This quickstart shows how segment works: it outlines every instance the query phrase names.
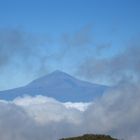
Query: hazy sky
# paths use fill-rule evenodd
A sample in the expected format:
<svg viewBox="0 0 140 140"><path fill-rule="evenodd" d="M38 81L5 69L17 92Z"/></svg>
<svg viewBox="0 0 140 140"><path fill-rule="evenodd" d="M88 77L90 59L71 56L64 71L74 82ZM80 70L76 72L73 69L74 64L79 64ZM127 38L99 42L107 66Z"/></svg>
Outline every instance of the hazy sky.
<svg viewBox="0 0 140 140"><path fill-rule="evenodd" d="M0 0L0 78L0 90L11 88L23 85L40 76L57 69L64 71L76 76L92 81L103 83L105 83L105 80L96 80L93 74L93 79L88 79L88 76L83 77L83 72L79 72L79 70L85 61L93 59L103 59L110 58L120 53L131 44L135 44L139 40L140 30L139 26L140 24L140 0L49 0L4 0Z"/></svg>

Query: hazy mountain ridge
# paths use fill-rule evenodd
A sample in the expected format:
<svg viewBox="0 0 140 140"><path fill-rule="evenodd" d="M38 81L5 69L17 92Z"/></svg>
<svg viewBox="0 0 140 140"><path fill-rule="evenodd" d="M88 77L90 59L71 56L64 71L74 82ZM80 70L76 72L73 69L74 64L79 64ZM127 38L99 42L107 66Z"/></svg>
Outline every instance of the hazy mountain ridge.
<svg viewBox="0 0 140 140"><path fill-rule="evenodd" d="M12 100L13 99L19 96L29 95L30 96L42 95L45 96L52 97L60 101L66 101L79 102L83 101L84 102L88 102L93 100L98 97L102 96L102 95L106 89L107 91L108 87L107 86L96 84L94 84L80 80L77 79L63 72L57 70L51 73L46 76L44 76L33 81L27 85L26 86L14 89L3 91L0 92L0 99Z"/></svg>

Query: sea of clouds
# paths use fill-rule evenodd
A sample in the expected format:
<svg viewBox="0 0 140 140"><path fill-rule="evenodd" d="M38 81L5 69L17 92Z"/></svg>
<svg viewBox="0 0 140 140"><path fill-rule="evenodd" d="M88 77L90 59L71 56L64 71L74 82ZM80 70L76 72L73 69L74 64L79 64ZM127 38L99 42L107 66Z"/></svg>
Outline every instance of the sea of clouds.
<svg viewBox="0 0 140 140"><path fill-rule="evenodd" d="M57 140L64 137L74 136L81 135L86 133L109 134L120 139L129 140L138 140L140 136L140 101L139 103L140 97L140 93L139 95L140 88L138 85L130 84L129 86L124 84L124 85L114 87L104 94L104 96L98 99L93 102L87 103L73 103L71 102L63 103L49 97L40 96L33 97L27 96L23 97L19 97L12 101L8 101L2 100L0 102L0 139L3 140L12 140L10 139L19 140Z"/></svg>

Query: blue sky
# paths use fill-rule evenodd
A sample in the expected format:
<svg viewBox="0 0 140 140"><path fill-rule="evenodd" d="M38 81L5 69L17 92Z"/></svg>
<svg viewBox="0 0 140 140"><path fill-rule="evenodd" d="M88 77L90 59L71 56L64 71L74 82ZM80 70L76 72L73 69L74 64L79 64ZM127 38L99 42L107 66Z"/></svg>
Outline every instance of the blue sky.
<svg viewBox="0 0 140 140"><path fill-rule="evenodd" d="M0 74L1 77L0 82L0 90L11 88L19 86L26 84L33 79L40 76L52 71L58 69L65 71L76 76L76 72L80 64L87 59L92 57L97 58L111 57L120 52L126 47L128 43L138 38L140 34L140 0L49 0L4 0L0 0L0 33L2 37L5 32L5 34L6 41L13 36L18 40L17 34L23 34L21 35L24 39L22 41L22 49L17 51L17 48L10 53L14 53L13 54L12 58L8 59L8 63L6 58L11 55L8 51L16 44L11 44L5 45L5 43L1 43L0 46L1 50L0 51L5 53L4 56L1 52L3 65L0 66L1 69ZM26 49L33 50L26 56ZM30 59L27 62L21 63L28 58ZM30 64L32 68L27 69ZM12 78L9 81L9 75ZM7 64L3 64L6 60ZM33 38L28 40L29 37ZM16 38L15 35L15 30L16 32ZM28 46L27 48L23 46ZM10 38L6 38L8 36Z"/></svg>

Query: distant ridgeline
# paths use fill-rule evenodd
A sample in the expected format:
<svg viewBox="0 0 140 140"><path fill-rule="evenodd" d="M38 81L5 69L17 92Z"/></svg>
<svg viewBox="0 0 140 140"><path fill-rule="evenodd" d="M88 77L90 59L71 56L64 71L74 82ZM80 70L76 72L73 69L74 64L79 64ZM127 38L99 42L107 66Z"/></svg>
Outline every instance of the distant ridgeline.
<svg viewBox="0 0 140 140"><path fill-rule="evenodd" d="M18 97L22 97L26 95L31 96L35 96L40 95L54 98L59 101L64 102L90 102L103 95L105 91L107 91L110 87L104 85L89 83L90 82L80 80L64 72L57 70L45 76L36 79L27 85L25 86L13 89L6 90L4 91L0 91L0 99L3 100L13 100Z"/></svg>
<svg viewBox="0 0 140 140"><path fill-rule="evenodd" d="M112 136L106 135L98 135L90 134L86 134L86 135L75 137L67 138L63 138L59 140L119 140L111 137Z"/></svg>

